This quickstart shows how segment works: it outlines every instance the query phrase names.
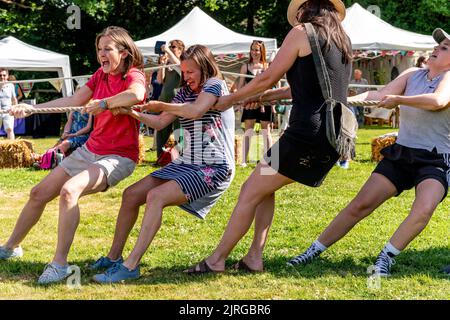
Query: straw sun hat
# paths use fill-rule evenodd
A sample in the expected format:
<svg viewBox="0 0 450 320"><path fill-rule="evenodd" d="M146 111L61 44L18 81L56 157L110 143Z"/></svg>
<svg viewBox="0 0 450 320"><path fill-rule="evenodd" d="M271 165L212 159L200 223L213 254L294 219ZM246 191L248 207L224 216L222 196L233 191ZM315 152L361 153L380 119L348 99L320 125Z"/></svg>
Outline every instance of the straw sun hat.
<svg viewBox="0 0 450 320"><path fill-rule="evenodd" d="M292 26L296 26L297 22L296 18L298 10L307 0L292 0L289 5L287 12L287 18L289 22ZM345 17L346 11L344 3L340 0L329 0L334 6L336 9L340 17L341 22Z"/></svg>

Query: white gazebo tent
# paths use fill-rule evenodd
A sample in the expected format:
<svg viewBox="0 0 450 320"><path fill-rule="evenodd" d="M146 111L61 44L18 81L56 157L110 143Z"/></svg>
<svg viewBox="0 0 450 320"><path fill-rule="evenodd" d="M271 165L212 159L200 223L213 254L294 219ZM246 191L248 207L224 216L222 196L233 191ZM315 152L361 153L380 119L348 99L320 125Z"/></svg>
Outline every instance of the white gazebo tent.
<svg viewBox="0 0 450 320"><path fill-rule="evenodd" d="M432 50L436 44L432 37L408 31L395 27L384 21L380 18L366 10L357 3L346 9L346 17L343 22L343 26L352 41L352 48L355 50L410 50L421 51Z"/></svg>
<svg viewBox="0 0 450 320"><path fill-rule="evenodd" d="M356 58L353 66L362 70L364 77L368 79L370 84L384 84L392 80L394 76L414 65L414 62L417 57L409 54L405 56L406 52L419 54L421 52L432 50L436 44L432 36L424 35L404 30L391 25L362 7L357 2L347 9L346 19L343 22L343 27L351 40L353 50L361 50L364 57L364 53L373 53L372 57L368 54L367 58Z"/></svg>
<svg viewBox="0 0 450 320"><path fill-rule="evenodd" d="M248 53L251 44L253 40L263 40L268 54L276 50L277 46L276 39L251 36L238 33L231 30L222 25L208 15L196 6L191 12L170 29L156 36L135 42L142 52L144 56L155 56L154 48L156 41L168 41L176 39L182 40L187 47L196 44L201 44L206 46L211 50L214 55L227 54Z"/></svg>
<svg viewBox="0 0 450 320"><path fill-rule="evenodd" d="M391 25L362 7L357 3L346 9L346 17L343 22L343 26L351 41L353 50L363 50L376 52L389 51L425 51L432 50L436 43L432 37L404 30ZM354 67L361 69L364 77L368 79L370 84L375 84L375 73L377 73L377 77L382 83L386 83L393 79L394 76L414 65L415 56L403 56L398 54L394 56L382 56L378 58L370 60L370 64L361 60L354 63ZM394 111L381 108L372 109L371 113L365 116L371 118L377 118L389 121ZM397 119L393 120L394 125Z"/></svg>
<svg viewBox="0 0 450 320"><path fill-rule="evenodd" d="M11 36L10 36L0 40L0 66L9 69L28 71L54 71L58 72L58 77L62 77L66 78L71 77L70 61L69 56L57 53L30 45L19 40ZM72 80L66 79L62 88L64 96L72 95L73 91Z"/></svg>

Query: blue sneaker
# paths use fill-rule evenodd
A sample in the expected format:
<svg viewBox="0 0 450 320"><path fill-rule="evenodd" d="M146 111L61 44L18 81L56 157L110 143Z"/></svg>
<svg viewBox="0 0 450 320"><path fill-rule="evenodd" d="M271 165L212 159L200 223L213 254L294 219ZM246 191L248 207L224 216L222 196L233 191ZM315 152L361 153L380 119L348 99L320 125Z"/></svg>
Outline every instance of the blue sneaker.
<svg viewBox="0 0 450 320"><path fill-rule="evenodd" d="M105 270L110 268L116 263L123 263L123 259L121 256L120 258L116 260L112 260L108 257L102 257L92 264L89 265L89 269L94 270Z"/></svg>
<svg viewBox="0 0 450 320"><path fill-rule="evenodd" d="M140 268L139 266L132 270L127 269L122 263L116 263L102 274L98 274L93 277L93 279L95 282L107 284L121 282L127 280L138 279L140 276Z"/></svg>
<svg viewBox="0 0 450 320"><path fill-rule="evenodd" d="M5 260L13 258L19 258L23 256L23 250L20 246L13 249L9 249L5 247L1 246L0 247L0 260Z"/></svg>

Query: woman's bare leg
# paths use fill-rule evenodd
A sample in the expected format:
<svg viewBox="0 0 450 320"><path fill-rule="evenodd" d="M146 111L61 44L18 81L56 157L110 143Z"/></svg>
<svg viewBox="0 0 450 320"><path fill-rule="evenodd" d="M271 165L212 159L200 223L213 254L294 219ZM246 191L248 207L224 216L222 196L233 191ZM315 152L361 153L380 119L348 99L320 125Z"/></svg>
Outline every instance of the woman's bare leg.
<svg viewBox="0 0 450 320"><path fill-rule="evenodd" d="M361 189L357 195L333 220L319 237L319 242L328 247L342 238L360 221L369 215L385 201L398 193L394 185L385 176L375 173L373 173Z"/></svg>
<svg viewBox="0 0 450 320"><path fill-rule="evenodd" d="M238 202L234 209L223 236L218 246L213 253L207 258L207 262L211 269L216 270L224 270L225 265L225 261L231 251L247 232L255 218L255 213L258 206L265 201L262 208L258 213L258 226L254 231L260 233L255 235L256 240L252 247L252 253L263 256L257 252L263 249L269 228L273 217L272 202L271 198L275 191L288 184L294 181L274 171L272 175L265 174L261 174L262 169L268 170L268 166L261 163L260 162L242 187Z"/></svg>
<svg viewBox="0 0 450 320"><path fill-rule="evenodd" d="M272 123L268 121L261 121L261 125L263 138L264 148L264 154L267 153L268 149L273 145L272 132Z"/></svg>
<svg viewBox="0 0 450 320"><path fill-rule="evenodd" d="M255 219L254 235L252 243L248 252L243 259L247 266L253 270L263 270L263 252L267 239L270 228L273 220L275 205L275 192L265 197L256 208Z"/></svg>
<svg viewBox="0 0 450 320"><path fill-rule="evenodd" d="M137 220L140 206L146 202L147 194L154 188L168 181L149 176L148 176L130 186L123 192L121 205L117 219L113 242L110 250L107 256L112 260L118 260L122 255L123 249L130 233Z"/></svg>
<svg viewBox="0 0 450 320"><path fill-rule="evenodd" d="M124 261L123 265L130 270L135 269L139 264L142 257L150 245L161 225L163 207L164 208L168 206L180 205L187 202L186 196L182 191L180 186L174 180L170 180L154 188L148 192L146 199L147 203L141 228L138 239L129 257Z"/></svg>
<svg viewBox="0 0 450 320"><path fill-rule="evenodd" d="M416 189L416 196L409 215L402 223L390 239L390 243L398 250L403 250L416 236L420 234L422 230L426 227L435 210L445 193L443 185L435 179L426 179L419 184Z"/></svg>
<svg viewBox="0 0 450 320"><path fill-rule="evenodd" d="M71 177L61 167L57 167L52 171L39 183L34 187L32 189L30 193L29 199L25 205L17 221L13 231L7 242L5 243L4 248L12 249L18 246L32 228L39 220L45 208L46 204L58 196L62 187Z"/></svg>
<svg viewBox="0 0 450 320"><path fill-rule="evenodd" d="M248 160L249 162L249 154L251 142L252 137L254 133L254 127L256 120L245 120L244 122L245 126L245 130L243 139L242 150L242 164L247 163Z"/></svg>
<svg viewBox="0 0 450 320"><path fill-rule="evenodd" d="M58 240L55 254L52 262L62 265L67 264L67 258L80 218L80 213L78 203L79 198L83 195L95 193L105 190L107 187L107 182L105 173L101 168L95 165L91 165L90 167L68 180L61 189L59 207L58 236Z"/></svg>

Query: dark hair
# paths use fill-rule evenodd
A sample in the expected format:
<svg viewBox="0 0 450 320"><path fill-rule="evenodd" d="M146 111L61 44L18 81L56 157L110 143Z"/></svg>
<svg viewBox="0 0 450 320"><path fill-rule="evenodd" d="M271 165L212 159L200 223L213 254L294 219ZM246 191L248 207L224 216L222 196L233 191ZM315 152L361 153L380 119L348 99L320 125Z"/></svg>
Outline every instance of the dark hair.
<svg viewBox="0 0 450 320"><path fill-rule="evenodd" d="M426 58L425 56L421 56L417 59L416 66L417 67L422 67L422 64L425 63L426 63Z"/></svg>
<svg viewBox="0 0 450 320"><path fill-rule="evenodd" d="M142 70L144 65L144 60L142 54L130 36L127 30L123 28L115 26L109 26L102 31L96 38L96 44L97 58L100 64L100 61L98 55L98 47L100 38L107 36L111 38L115 43L117 48L120 52L125 51L129 54L127 56L124 60L124 65L125 67L123 73L121 74L125 76L132 67L137 68Z"/></svg>
<svg viewBox="0 0 450 320"><path fill-rule="evenodd" d="M5 68L1 67L0 68L0 72L5 71L8 73L9 76L9 70Z"/></svg>
<svg viewBox="0 0 450 320"><path fill-rule="evenodd" d="M264 42L260 40L253 40L252 44L250 46L250 52L254 44L259 46L261 53L261 63L265 66L267 62L266 59L266 51ZM253 57L252 59L251 51L250 53L248 63L252 63L253 61Z"/></svg>
<svg viewBox="0 0 450 320"><path fill-rule="evenodd" d="M301 23L306 23L308 22L315 26L318 33L325 40L325 44L321 51L329 50L332 42L334 42L338 49L340 49L342 53L344 63L349 63L352 59L352 48L348 37L341 23L339 14L333 4L328 0L309 0L300 6L297 15L297 20Z"/></svg>
<svg viewBox="0 0 450 320"><path fill-rule="evenodd" d="M216 62L214 57L211 52L208 48L202 45L192 45L185 51L181 54L180 60L183 61L191 59L200 67L201 72L200 87L210 78L215 77L223 79L222 75ZM182 74L181 81L181 85L183 86L187 85Z"/></svg>

